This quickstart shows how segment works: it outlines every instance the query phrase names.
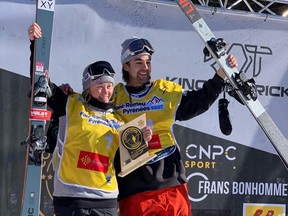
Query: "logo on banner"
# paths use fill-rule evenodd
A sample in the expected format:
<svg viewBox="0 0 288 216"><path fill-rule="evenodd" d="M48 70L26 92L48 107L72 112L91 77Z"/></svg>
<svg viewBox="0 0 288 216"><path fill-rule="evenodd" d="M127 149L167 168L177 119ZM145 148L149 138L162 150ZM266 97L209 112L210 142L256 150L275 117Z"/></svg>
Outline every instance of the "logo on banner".
<svg viewBox="0 0 288 216"><path fill-rule="evenodd" d="M200 172L196 172L191 174L187 176L188 185L190 181L192 185L197 185L197 192L189 190L189 199L193 202L200 202L206 199L210 195L242 195L249 196L247 195L254 196L280 196L287 197L288 193L288 183L270 182L243 182L223 180L217 179L219 180L211 180L204 174ZM251 214L245 214L248 215L253 215Z"/></svg>
<svg viewBox="0 0 288 216"><path fill-rule="evenodd" d="M250 74L246 77L253 78L258 77L262 72L263 67L263 63L268 57L272 56L273 52L271 48L267 46L259 45L232 43L230 47L227 49L227 53L233 53L240 50L240 55L236 54L238 58L244 59L243 65L239 65L239 70ZM260 96L285 97L288 97L288 89L286 86L272 85L262 85L256 82L257 91ZM182 89L196 90L201 89L205 80L199 80L191 79L183 77L166 77L166 80L168 80L176 82L184 88ZM211 57L204 57L204 62L214 61L211 65L210 65L216 73L218 66L217 62Z"/></svg>
<svg viewBox="0 0 288 216"><path fill-rule="evenodd" d="M252 216L286 216L286 206L283 204L277 204L259 203L244 203L243 206L243 216L251 215Z"/></svg>
<svg viewBox="0 0 288 216"><path fill-rule="evenodd" d="M215 169L217 164L216 159L221 158L225 160L226 161L232 161L236 160L235 153L236 149L237 150L235 146L230 145L230 146L225 147L221 145L211 145L205 146L193 144L190 144L186 146L185 153L186 157L191 160L187 160L183 163L185 163L185 168L188 169L198 168L199 169Z"/></svg>
<svg viewBox="0 0 288 216"><path fill-rule="evenodd" d="M233 43L232 43L230 47L227 49L227 53L233 53L234 51L231 52L232 48L234 50L241 50L242 56L238 56L244 58L244 61L242 65L243 66L239 65L240 71L244 71L246 74L248 70L252 71L252 75L253 77L257 77L261 72L263 61L264 58L265 60L265 57L271 56L273 53L271 48L267 46L247 44ZM216 71L217 69L217 63L215 62L210 66ZM203 62L207 62L213 59L212 57L205 57Z"/></svg>

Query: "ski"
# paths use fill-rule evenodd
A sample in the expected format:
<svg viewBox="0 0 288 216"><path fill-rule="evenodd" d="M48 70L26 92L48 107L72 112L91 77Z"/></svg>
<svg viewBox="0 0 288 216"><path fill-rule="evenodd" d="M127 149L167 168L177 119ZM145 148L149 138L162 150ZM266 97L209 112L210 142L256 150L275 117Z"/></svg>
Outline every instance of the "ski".
<svg viewBox="0 0 288 216"><path fill-rule="evenodd" d="M27 139L20 144L25 145L27 149L26 156L26 161L24 179L21 208L21 216L39 216L40 212L41 185L42 173L42 156L47 144L46 143L45 128L46 130L46 121L50 121L51 113L47 108L47 98L51 93L49 86L49 67L52 33L54 14L55 0L40 0L36 2L36 22L41 26L42 36L41 38L35 40L34 58L33 67L33 73L31 77L30 110L28 133Z"/></svg>
<svg viewBox="0 0 288 216"><path fill-rule="evenodd" d="M204 53L207 55L211 55L218 64L224 71L234 92L236 92L235 97L239 102L247 106L247 107L265 134L272 144L278 154L286 169L288 169L288 141L281 132L265 109L260 102L257 97L257 91L255 87L255 83L253 79L247 79L244 72L240 72L237 68L229 68L227 61L227 55L225 51L226 43L221 39L216 39L216 38L206 23L200 15L195 6L191 0L175 0L178 5L191 23L194 29L203 41L205 45Z"/></svg>

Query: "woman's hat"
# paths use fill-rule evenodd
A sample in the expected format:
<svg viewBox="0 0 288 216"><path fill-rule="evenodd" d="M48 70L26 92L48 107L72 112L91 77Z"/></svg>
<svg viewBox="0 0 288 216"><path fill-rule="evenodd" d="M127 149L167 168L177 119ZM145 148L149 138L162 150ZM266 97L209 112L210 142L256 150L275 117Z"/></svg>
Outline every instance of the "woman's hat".
<svg viewBox="0 0 288 216"><path fill-rule="evenodd" d="M87 89L96 84L104 83L109 82L115 84L114 78L115 72L110 63L106 61L98 61L94 63L87 66L84 71L83 74L82 83L83 87L83 91L87 90Z"/></svg>

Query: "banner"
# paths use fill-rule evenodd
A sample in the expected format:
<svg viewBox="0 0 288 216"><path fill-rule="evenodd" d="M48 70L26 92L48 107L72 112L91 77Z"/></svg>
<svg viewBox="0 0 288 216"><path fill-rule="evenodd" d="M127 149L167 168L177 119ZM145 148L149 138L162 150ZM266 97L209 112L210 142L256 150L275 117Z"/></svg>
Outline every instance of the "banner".
<svg viewBox="0 0 288 216"><path fill-rule="evenodd" d="M203 52L204 45L176 4L160 4L129 0L82 1L74 0L68 2L59 0L55 6L55 24L51 54L51 80L57 84L68 83L78 92L82 92L82 72L87 65L99 60L107 60L112 64L116 72L116 82L122 82L121 65L120 60L121 44L124 40L133 36L143 37L150 41L155 50L152 59L152 79L162 78L181 84L185 90L196 90L202 87L204 81L212 77L218 68L213 59L204 57ZM218 100L214 103L208 111L203 114L185 122L177 122L174 128L175 136L180 146L189 184L189 194L194 214L235 215L267 215L270 210L276 215L287 215L287 172L278 157L272 145L247 109L227 94L225 96L230 102L228 107L233 129L231 135L227 136L221 133L218 120ZM216 37L223 38L228 43L227 52L237 57L239 64L238 69L244 71L248 78L252 78L256 81L259 99L284 135L288 137L287 123L288 115L287 99L288 95L288 67L287 63L288 49L288 20L233 12L200 8L200 12ZM35 2L19 0L9 1L0 1L1 38L0 43L0 68L29 78L29 60L30 54L27 30L29 26L35 19ZM45 199L51 198L51 190ZM224 98L222 93L219 98Z"/></svg>

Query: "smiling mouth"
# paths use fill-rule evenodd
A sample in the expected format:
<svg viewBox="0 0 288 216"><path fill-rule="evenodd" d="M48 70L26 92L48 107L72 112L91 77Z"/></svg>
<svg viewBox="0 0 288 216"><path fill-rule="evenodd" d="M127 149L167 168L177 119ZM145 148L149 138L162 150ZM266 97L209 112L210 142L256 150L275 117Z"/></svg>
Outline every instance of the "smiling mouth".
<svg viewBox="0 0 288 216"><path fill-rule="evenodd" d="M143 77L148 77L150 75L147 73L139 73L138 76Z"/></svg>

